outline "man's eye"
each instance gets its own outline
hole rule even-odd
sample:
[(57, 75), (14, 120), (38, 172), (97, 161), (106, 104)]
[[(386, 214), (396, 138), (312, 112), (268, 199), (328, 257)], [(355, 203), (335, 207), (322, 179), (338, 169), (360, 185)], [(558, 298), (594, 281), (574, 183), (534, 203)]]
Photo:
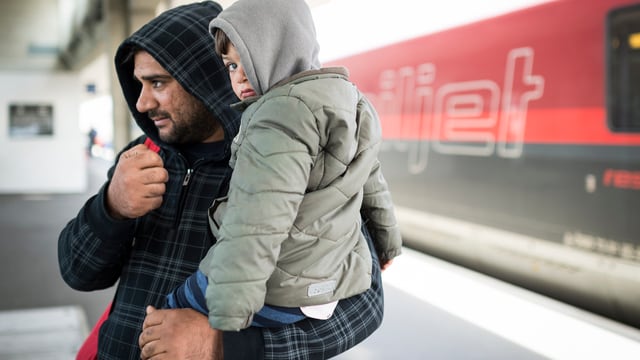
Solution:
[(159, 81), (153, 81), (152, 83), (152, 87), (154, 88), (158, 88), (162, 86), (163, 84), (163, 82)]

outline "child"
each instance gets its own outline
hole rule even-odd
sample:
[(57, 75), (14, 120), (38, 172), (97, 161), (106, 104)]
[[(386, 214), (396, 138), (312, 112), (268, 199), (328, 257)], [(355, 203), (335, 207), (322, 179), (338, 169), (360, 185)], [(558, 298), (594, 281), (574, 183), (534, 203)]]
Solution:
[(381, 137), (380, 123), (374, 108), (349, 80), (345, 68), (320, 68), (315, 30), (310, 10), (303, 0), (238, 0), (211, 21), (209, 28), (215, 40), (216, 48), (229, 72), (233, 90), (241, 101), (233, 106), (243, 111), (240, 131), (233, 143), (230, 164), (233, 168), (227, 202), (215, 201), (209, 213), (211, 226), (217, 241), (200, 264), (200, 270), (168, 297), (169, 307), (192, 307), (208, 315), (211, 326), (223, 330), (237, 330), (250, 326), (280, 326), (308, 317), (324, 319), (330, 317), (338, 300), (358, 294), (369, 288), (371, 280), (371, 256), (361, 228), (361, 214), (372, 237), (382, 268), (386, 268), (401, 251), (401, 239), (394, 215), (392, 201), (377, 158)]

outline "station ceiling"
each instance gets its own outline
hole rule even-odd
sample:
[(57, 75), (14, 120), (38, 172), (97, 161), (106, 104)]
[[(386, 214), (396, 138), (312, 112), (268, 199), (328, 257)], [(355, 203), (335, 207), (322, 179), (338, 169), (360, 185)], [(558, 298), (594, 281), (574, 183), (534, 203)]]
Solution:
[[(42, 71), (77, 70), (102, 53), (112, 51), (112, 47), (164, 9), (194, 1), (192, 0), (1, 0), (0, 5), (0, 46), (0, 71)], [(313, 6), (331, 1), (329, 0), (306, 0)], [(217, 0), (224, 8), (236, 0)]]
[[(72, 70), (85, 63), (101, 51), (109, 35), (107, 22), (117, 17), (121, 24), (127, 24), (137, 16), (149, 17), (153, 15), (162, 0), (3, 0), (0, 4), (0, 34), (5, 35), (0, 38), (0, 71), (37, 71)], [(120, 9), (119, 13), (112, 13), (113, 8)], [(122, 19), (123, 14), (128, 19)]]

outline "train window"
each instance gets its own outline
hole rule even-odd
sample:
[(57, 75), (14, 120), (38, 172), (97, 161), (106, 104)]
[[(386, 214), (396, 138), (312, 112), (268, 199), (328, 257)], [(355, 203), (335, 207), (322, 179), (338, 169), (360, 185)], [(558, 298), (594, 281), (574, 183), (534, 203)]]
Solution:
[(610, 12), (607, 19), (607, 113), (608, 125), (612, 131), (627, 132), (640, 132), (640, 4), (635, 6), (616, 9)]

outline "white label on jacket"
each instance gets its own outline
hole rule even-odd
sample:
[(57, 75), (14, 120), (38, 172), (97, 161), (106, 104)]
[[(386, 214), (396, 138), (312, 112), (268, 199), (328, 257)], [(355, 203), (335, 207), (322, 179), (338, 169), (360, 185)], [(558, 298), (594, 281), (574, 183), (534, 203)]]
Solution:
[(336, 286), (336, 280), (331, 280), (327, 281), (313, 284), (308, 287), (308, 296), (313, 297), (311, 296), (316, 296), (324, 294), (329, 293), (335, 290)]

